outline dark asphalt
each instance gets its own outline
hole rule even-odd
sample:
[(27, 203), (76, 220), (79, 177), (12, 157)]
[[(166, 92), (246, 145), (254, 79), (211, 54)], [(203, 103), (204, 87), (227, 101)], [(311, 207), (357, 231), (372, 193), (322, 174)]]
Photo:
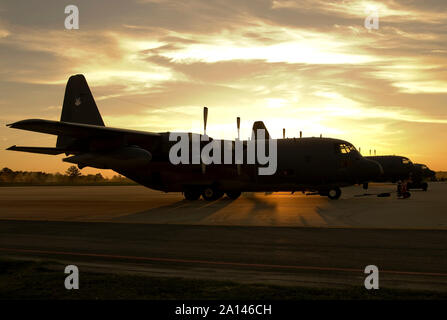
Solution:
[(316, 285), (363, 285), (365, 266), (373, 264), (379, 267), (382, 282), (388, 285), (403, 288), (447, 290), (447, 231), (437, 230), (340, 229), (336, 228), (206, 226), (80, 222), (60, 222), (0, 220), (0, 256), (28, 258), (41, 257), (73, 263), (87, 263), (91, 266), (107, 265), (108, 271), (149, 271), (158, 270), (161, 275), (242, 280), (259, 282)]

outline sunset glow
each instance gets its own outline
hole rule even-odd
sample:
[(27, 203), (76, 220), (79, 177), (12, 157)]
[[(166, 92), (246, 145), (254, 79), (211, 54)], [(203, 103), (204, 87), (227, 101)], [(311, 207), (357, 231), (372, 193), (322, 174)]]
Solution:
[[(26, 5), (7, 0), (0, 3), (0, 91), (0, 166), (20, 170), (64, 171), (68, 166), (57, 157), (10, 152), (3, 150), (12, 145), (53, 146), (56, 137), (8, 129), (5, 124), (28, 118), (59, 119), (67, 78), (73, 74), (82, 73), (86, 77), (105, 122), (109, 126), (158, 132), (167, 131), (202, 131), (202, 106), (209, 107), (208, 134), (217, 138), (236, 138), (236, 116), (242, 119), (242, 137), (249, 137), (253, 121), (263, 120), (273, 137), (280, 138), (285, 127), (287, 137), (298, 137), (301, 130), (305, 136), (322, 136), (345, 139), (362, 148), (363, 155), (375, 149), (378, 154), (399, 154), (437, 170), (447, 170), (447, 152), (445, 146), (447, 138), (447, 14), (445, 1), (315, 1), (266, 0), (243, 3), (239, 1), (128, 1), (123, 9), (123, 3), (114, 1), (72, 1), (80, 10), (80, 30), (64, 30), (64, 3), (45, 1)], [(378, 10), (380, 25), (379, 30), (367, 30), (364, 26), (366, 10)], [(91, 168), (82, 172), (98, 172)]]

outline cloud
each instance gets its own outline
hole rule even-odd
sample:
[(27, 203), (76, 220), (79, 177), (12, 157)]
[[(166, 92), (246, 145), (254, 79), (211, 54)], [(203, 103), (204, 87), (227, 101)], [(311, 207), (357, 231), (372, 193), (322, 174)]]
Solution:
[(282, 127), (297, 135), (300, 129), (311, 135), (331, 135), (352, 140), (365, 146), (376, 143), (382, 148), (416, 152), (402, 148), (403, 136), (413, 136), (412, 128), (445, 128), (447, 117), (447, 73), (447, 43), (446, 14), (441, 1), (419, 2), (396, 1), (376, 2), (380, 20), (379, 30), (369, 31), (362, 27), (369, 1), (270, 1), (208, 0), (172, 1), (131, 1), (124, 4), (114, 1), (79, 1), (80, 29), (68, 31), (63, 28), (64, 4), (59, 1), (32, 3), (26, 8), (15, 1), (2, 2), (0, 14), (0, 66), (2, 97), (0, 108), (5, 121), (31, 117), (58, 119), (66, 80), (72, 74), (81, 73), (85, 74), (107, 125), (156, 131), (179, 130), (201, 131), (201, 108), (205, 105), (210, 108), (210, 133), (217, 136), (234, 137), (235, 116), (243, 117), (244, 135), (249, 135), (252, 120), (266, 120), (272, 135), (281, 136)]

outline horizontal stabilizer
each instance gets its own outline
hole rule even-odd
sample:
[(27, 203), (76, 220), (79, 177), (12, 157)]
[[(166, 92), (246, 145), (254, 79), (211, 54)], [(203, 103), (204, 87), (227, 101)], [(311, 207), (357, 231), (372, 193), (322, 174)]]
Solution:
[(30, 119), (26, 120), (23, 120), (7, 125), (11, 128), (19, 129), (55, 135), (67, 136), (75, 138), (93, 138), (98, 137), (111, 138), (124, 135), (143, 137), (147, 139), (158, 137), (161, 136), (156, 133), (144, 132), (140, 131), (107, 127), (95, 125), (56, 121), (39, 119)]
[(59, 149), (60, 148), (44, 147), (31, 147), (17, 146), (15, 145), (10, 147), (6, 150), (18, 151), (34, 153), (42, 154), (55, 155), (61, 154), (67, 152), (67, 150)]

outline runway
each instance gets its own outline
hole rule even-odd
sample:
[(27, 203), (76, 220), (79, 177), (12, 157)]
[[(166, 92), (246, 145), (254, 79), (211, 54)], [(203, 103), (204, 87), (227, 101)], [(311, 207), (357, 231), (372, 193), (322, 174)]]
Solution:
[(197, 278), (228, 279), (245, 282), (257, 282), (290, 285), (322, 286), (326, 287), (363, 286), (365, 266), (373, 264), (380, 269), (380, 282), (383, 287), (406, 288), (447, 291), (447, 231), (405, 230), (341, 229), (275, 227), (236, 227), (108, 223), (20, 221), (0, 221), (0, 255), (30, 259), (37, 257), (77, 265), (82, 269), (118, 273), (122, 272), (139, 273), (155, 276), (174, 276)]
[[(321, 287), (363, 287), (365, 276), (363, 270), (368, 264), (379, 267), (381, 287), (443, 291), (447, 291), (447, 238), (445, 204), (446, 184), (432, 184), (430, 192), (413, 192), (411, 199), (399, 200), (393, 195), (389, 198), (380, 198), (373, 196), (355, 197), (364, 192), (361, 188), (347, 188), (339, 201), (331, 201), (324, 197), (298, 194), (248, 194), (234, 201), (223, 199), (212, 203), (203, 201), (189, 202), (183, 200), (180, 194), (165, 194), (136, 186), (110, 187), (23, 187), (1, 188), (0, 199), (0, 256), (4, 258), (41, 259), (77, 265), (80, 269), (98, 272), (142, 274), (153, 276), (227, 280), (242, 282)], [(395, 187), (388, 185), (375, 185), (367, 193), (384, 192)]]
[(393, 192), (390, 198), (379, 198), (375, 196), (356, 197), (365, 191), (360, 187), (343, 188), (342, 198), (334, 202), (326, 197), (281, 193), (266, 195), (261, 193), (245, 194), (235, 201), (224, 198), (214, 202), (199, 201), (191, 202), (185, 201), (180, 193), (166, 194), (139, 186), (40, 187), (4, 187), (0, 189), (0, 219), (27, 220), (119, 222), (134, 223), (248, 226), (284, 226), (329, 227), (392, 228), (437, 229), (447, 229), (447, 201), (445, 196), (447, 192), (447, 183), (431, 183), (429, 192), (413, 191), (411, 198), (405, 200), (397, 199), (394, 185), (372, 185), (367, 193)]

